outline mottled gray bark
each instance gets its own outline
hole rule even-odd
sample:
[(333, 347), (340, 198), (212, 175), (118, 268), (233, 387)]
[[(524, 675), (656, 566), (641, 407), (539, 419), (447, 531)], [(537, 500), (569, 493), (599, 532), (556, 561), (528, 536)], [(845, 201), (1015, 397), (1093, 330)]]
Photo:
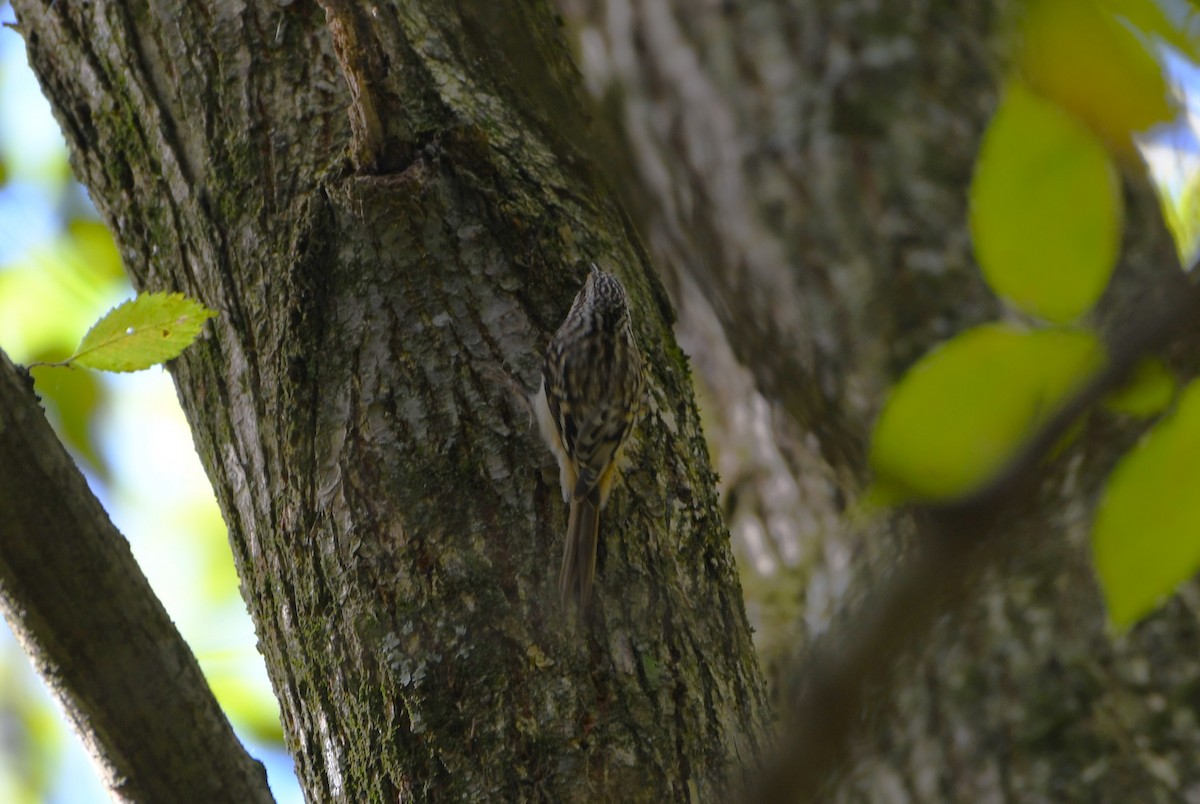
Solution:
[[(671, 309), (625, 217), (588, 159), (589, 128), (558, 21), (545, 4), (346, 3), (38, 3), (14, 3), (33, 65), (68, 138), (74, 166), (112, 227), (137, 288), (180, 290), (221, 311), (208, 336), (173, 364), (173, 375), (227, 523), (245, 598), (254, 619), (302, 784), (311, 800), (714, 800), (759, 753), (768, 713), (685, 365), (670, 333)], [(593, 259), (618, 271), (632, 294), (637, 336), (649, 363), (646, 407), (624, 482), (602, 518), (602, 556), (592, 620), (574, 626), (557, 611), (554, 587), (565, 522), (554, 466), (512, 385), (535, 386), (541, 353)]]
[[(741, 537), (751, 609), (771, 667), (789, 653), (837, 643), (855, 624), (856, 604), (907, 553), (904, 518), (864, 525), (857, 507), (870, 424), (889, 384), (937, 341), (1001, 313), (972, 263), (966, 220), (966, 192), (978, 147), (1003, 75), (1003, 17), (1010, 3), (868, 2), (861, 0), (708, 3), (691, 0), (560, 0), (577, 38), (584, 77), (629, 153), (629, 196), (639, 204), (646, 239), (681, 308), (680, 341), (704, 352), (696, 359), (732, 527)], [(1110, 639), (1087, 553), (1086, 530), (1102, 478), (1141, 426), (1104, 413), (1095, 417), (1043, 487), (1003, 521), (998, 537), (1010, 542), (927, 634), (922, 648), (898, 666), (894, 693), (873, 699), (848, 777), (829, 790), (840, 801), (1167, 800), (1200, 797), (1196, 600), (1195, 585), (1127, 637)], [(1174, 286), (1176, 258), (1152, 193), (1134, 177), (1127, 193), (1125, 259), (1096, 320), (1119, 340), (1124, 318), (1154, 315), (1153, 296)], [(1184, 343), (1171, 354), (1185, 375), (1196, 364), (1197, 348)]]
[(0, 610), (33, 664), (91, 754), (104, 786), (116, 802), (273, 802), (262, 766), (246, 754), (208, 687), (197, 662), (138, 567), (124, 538), (114, 527), (48, 423), (33, 391), (32, 379), (0, 354)]

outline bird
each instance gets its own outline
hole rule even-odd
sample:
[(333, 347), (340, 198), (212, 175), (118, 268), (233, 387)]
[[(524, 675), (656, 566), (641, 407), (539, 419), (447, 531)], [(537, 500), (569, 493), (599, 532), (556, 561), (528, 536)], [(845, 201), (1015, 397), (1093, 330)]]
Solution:
[(581, 617), (587, 613), (595, 577), (600, 512), (606, 505), (619, 471), (619, 461), (640, 412), (643, 384), (643, 360), (633, 333), (628, 294), (615, 275), (593, 264), (566, 317), (546, 348), (540, 387), (532, 402), (542, 437), (558, 461), (563, 499), (569, 506), (568, 526), (559, 580), (559, 598), (565, 611), (574, 602)]

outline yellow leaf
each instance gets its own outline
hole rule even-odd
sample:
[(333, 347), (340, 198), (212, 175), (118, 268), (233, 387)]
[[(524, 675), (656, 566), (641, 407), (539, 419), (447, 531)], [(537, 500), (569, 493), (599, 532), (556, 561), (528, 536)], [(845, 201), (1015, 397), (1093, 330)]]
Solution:
[(203, 305), (180, 294), (159, 292), (140, 295), (119, 305), (99, 320), (85, 336), (73, 356), (65, 362), (85, 367), (116, 372), (138, 371), (175, 357), (194, 340), (206, 320), (217, 314)]
[(1009, 87), (986, 133), (971, 186), (969, 223), (977, 259), (986, 280), (996, 293), (1024, 311), (1057, 323), (1066, 323), (1087, 312), (1102, 295), (1117, 261), (1122, 204), (1115, 167), (1104, 148), (1086, 128), (1055, 106), (1014, 81)]
[(1169, 407), (1173, 399), (1176, 388), (1175, 378), (1165, 364), (1158, 358), (1150, 357), (1141, 361), (1126, 384), (1108, 395), (1104, 401), (1105, 407), (1116, 412), (1141, 418), (1157, 415)]
[(1115, 152), (1132, 153), (1132, 135), (1175, 117), (1174, 103), (1160, 63), (1131, 27), (1139, 23), (1169, 28), (1162, 15), (1148, 8), (1154, 0), (1124, 0), (1099, 3), (1092, 0), (1028, 0), (1025, 6), (1018, 63), (1025, 81), (1035, 90), (1081, 119)]
[(1001, 469), (1038, 425), (1055, 412), (1060, 402), (1103, 361), (1102, 347), (1091, 333), (1057, 330), (1024, 332), (1008, 325), (992, 324), (966, 331), (930, 353), (910, 369), (893, 390), (874, 428), (869, 459), (878, 481), (873, 497), (878, 502), (947, 499), (961, 496), (979, 487)]
[(1108, 606), (1110, 621), (1118, 628), (1126, 628), (1145, 615), (1200, 568), (1200, 496), (1195, 492), (1200, 485), (1200, 384), (1192, 383), (1182, 394), (1175, 412), (1156, 426), (1114, 469), (1097, 510), (1092, 539), (1096, 569)]

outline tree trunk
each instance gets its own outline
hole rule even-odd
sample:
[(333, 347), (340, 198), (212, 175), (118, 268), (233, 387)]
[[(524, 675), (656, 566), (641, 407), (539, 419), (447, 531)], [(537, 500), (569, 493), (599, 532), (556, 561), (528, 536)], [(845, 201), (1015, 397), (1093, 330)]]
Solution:
[[(807, 3), (559, 0), (600, 113), (590, 124), (556, 20), (543, 5), (514, 11), (493, 3), (386, 5), (369, 14), (339, 0), (240, 6), (39, 4), (15, 2), (34, 65), (65, 129), (77, 169), (112, 225), (138, 287), (180, 289), (223, 311), (208, 339), (177, 362), (173, 372), (220, 502), (303, 782), (311, 798), (719, 799), (730, 770), (759, 751), (766, 711), (683, 361), (668, 332), (670, 308), (629, 223), (633, 220), (681, 310), (680, 339), (693, 346), (734, 530), (767, 546), (746, 555), (787, 572), (750, 581), (786, 602), (781, 611), (752, 594), (771, 666), (845, 636), (857, 623), (858, 602), (906, 553), (906, 516), (864, 527), (857, 517), (870, 423), (889, 384), (933, 343), (1001, 313), (971, 261), (965, 192), (1002, 73), (1004, 1), (975, 4), (817, 0)], [(1108, 638), (1087, 554), (1085, 527), (1103, 477), (1138, 426), (1096, 415), (1043, 487), (1006, 521), (1009, 544), (895, 670), (888, 700), (871, 702), (848, 774), (828, 790), (836, 800), (1187, 800), (1200, 794), (1196, 585), (1124, 639)], [(629, 469), (603, 519), (603, 554), (594, 622), (563, 625), (552, 598), (565, 518), (553, 466), (509, 384), (535, 387), (541, 352), (592, 259), (616, 268), (630, 289), (651, 386)], [(1151, 192), (1134, 179), (1127, 190), (1125, 259), (1095, 321), (1114, 334), (1173, 276), (1175, 256)], [(1176, 367), (1194, 371), (1198, 350), (1185, 344), (1172, 353)], [(622, 188), (628, 218), (607, 194), (608, 181)], [(604, 153), (605, 178), (590, 168), (591, 152)]]
[[(629, 189), (655, 260), (681, 307), (680, 341), (707, 349), (697, 362), (719, 469), (727, 481), (729, 521), (741, 540), (751, 594), (767, 590), (753, 616), (770, 668), (843, 638), (863, 621), (857, 603), (908, 553), (894, 533), (911, 529), (904, 518), (865, 527), (857, 514), (869, 428), (890, 383), (931, 346), (964, 328), (996, 318), (1000, 310), (973, 264), (966, 222), (966, 189), (1002, 76), (1006, 1), (965, 4), (824, 0), (802, 3), (699, 3), (686, 0), (559, 0), (577, 35), (584, 78), (629, 152)], [(1126, 638), (1110, 639), (1090, 566), (1085, 530), (1103, 478), (1142, 425), (1096, 415), (1041, 492), (1009, 516), (1002, 537), (1012, 543), (895, 672), (895, 687), (883, 702), (877, 691), (850, 773), (829, 794), (839, 801), (1083, 801), (1174, 800), (1200, 795), (1197, 599), (1196, 584)], [(1129, 320), (1153, 315), (1155, 296), (1178, 290), (1177, 259), (1152, 192), (1134, 177), (1127, 192), (1125, 258), (1095, 320), (1112, 337)], [(1193, 375), (1198, 353), (1194, 343), (1174, 349), (1174, 364)], [(755, 566), (785, 570), (756, 578)]]
[[(684, 360), (671, 335), (672, 311), (627, 220), (588, 158), (590, 133), (558, 21), (547, 4), (385, 4), (327, 3), (14, 3), (31, 61), (66, 135), (75, 169), (109, 223), (138, 290), (180, 290), (221, 311), (208, 336), (173, 363), (172, 373), (225, 517), (242, 586), (281, 706), (288, 743), (309, 800), (715, 800), (759, 754), (767, 719), (763, 690)], [(647, 395), (624, 480), (601, 518), (601, 562), (591, 619), (575, 623), (557, 609), (555, 582), (566, 519), (552, 457), (539, 441), (517, 387), (536, 388), (541, 355), (592, 260), (618, 272), (631, 293), (637, 338), (647, 358)]]

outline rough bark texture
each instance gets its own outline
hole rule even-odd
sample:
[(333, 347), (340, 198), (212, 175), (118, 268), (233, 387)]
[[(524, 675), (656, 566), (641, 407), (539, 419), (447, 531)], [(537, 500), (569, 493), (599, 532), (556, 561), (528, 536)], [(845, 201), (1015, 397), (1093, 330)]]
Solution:
[(118, 533), (48, 424), (32, 389), (32, 382), (0, 352), (0, 547), (0, 605), (11, 628), (92, 755), (104, 785), (115, 801), (272, 802), (263, 767), (244, 752), (206, 683), (198, 663), (140, 571), (124, 538)]
[[(965, 190), (1003, 72), (1002, 25), (1010, 3), (875, 2), (866, 0), (718, 3), (689, 0), (560, 0), (574, 32), (585, 80), (629, 151), (630, 186), (650, 248), (681, 309), (680, 341), (706, 353), (697, 361), (732, 527), (741, 538), (752, 589), (766, 594), (751, 606), (772, 666), (798, 642), (800, 653), (851, 626), (856, 603), (904, 552), (903, 521), (863, 526), (856, 514), (869, 426), (889, 384), (930, 345), (1001, 312), (971, 262)], [(923, 648), (899, 667), (894, 701), (876, 701), (850, 774), (828, 792), (834, 799), (895, 801), (1186, 800), (1200, 796), (1196, 586), (1125, 638), (1109, 638), (1087, 551), (1086, 528), (1103, 477), (1140, 425), (1099, 415), (1059, 463), (1053, 480), (1009, 518), (1002, 537), (1015, 543), (970, 589), (961, 608), (939, 619)], [(1096, 320), (1119, 339), (1123, 316), (1153, 315), (1152, 296), (1168, 288), (1177, 262), (1152, 193), (1134, 179), (1127, 194), (1125, 260)], [(1174, 351), (1176, 366), (1195, 368), (1195, 344)]]
[[(759, 749), (766, 717), (764, 696), (683, 357), (672, 343), (670, 307), (628, 225), (578, 146), (589, 137), (560, 28), (548, 5), (475, 3), (301, 3), (14, 3), (34, 68), (66, 133), (76, 170), (111, 225), (137, 288), (182, 290), (222, 312), (208, 336), (173, 365), (173, 375), (227, 523), (245, 598), (254, 618), (303, 786), (312, 801), (714, 799)], [(601, 567), (591, 621), (566, 624), (555, 604), (554, 584), (565, 522), (553, 461), (539, 442), (513, 384), (534, 388), (543, 346), (562, 318), (590, 260), (618, 270), (631, 292), (638, 336), (649, 362), (648, 399), (624, 483), (603, 515)]]
[[(764, 707), (680, 357), (667, 334), (667, 306), (620, 214), (604, 197), (583, 156), (593, 135), (580, 116), (555, 21), (541, 5), (514, 12), (495, 2), (421, 7), (302, 1), (282, 5), (16, 3), (35, 66), (59, 113), (78, 168), (113, 227), (139, 287), (182, 289), (223, 310), (210, 338), (176, 365), (176, 377), (219, 497), (306, 788), (315, 799), (418, 798), (714, 798), (728, 763), (755, 753)], [(587, 83), (617, 138), (599, 143), (682, 314), (681, 339), (697, 347), (732, 524), (766, 569), (784, 567), (754, 611), (795, 624), (773, 631), (773, 657), (833, 639), (854, 621), (854, 605), (904, 550), (904, 517), (863, 527), (855, 517), (869, 424), (889, 383), (936, 341), (1001, 313), (971, 264), (965, 191), (1002, 72), (1000, 29), (1007, 2), (560, 0)], [(1001, 535), (1012, 542), (896, 670), (891, 699), (873, 702), (853, 764), (828, 790), (834, 800), (1189, 800), (1200, 797), (1199, 593), (1194, 585), (1126, 638), (1109, 638), (1087, 555), (1085, 529), (1101, 480), (1138, 425), (1098, 415)], [(574, 631), (560, 627), (550, 601), (564, 517), (551, 464), (506, 384), (535, 384), (538, 355), (593, 257), (617, 265), (635, 297), (640, 337), (653, 365), (648, 414), (627, 480), (608, 511), (597, 621)], [(1127, 195), (1125, 263), (1096, 320), (1118, 335), (1176, 260), (1151, 194), (1134, 180)], [(1196, 349), (1179, 348), (1174, 365), (1194, 369)]]

